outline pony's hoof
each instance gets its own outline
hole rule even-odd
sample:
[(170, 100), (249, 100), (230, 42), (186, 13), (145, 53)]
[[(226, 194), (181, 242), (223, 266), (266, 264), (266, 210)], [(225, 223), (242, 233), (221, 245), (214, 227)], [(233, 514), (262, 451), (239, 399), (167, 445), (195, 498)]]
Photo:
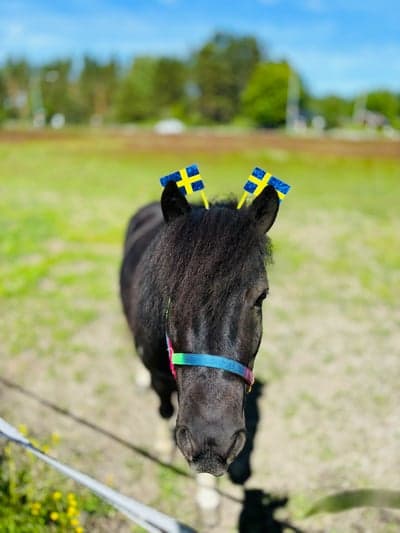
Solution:
[(164, 402), (160, 404), (159, 408), (159, 412), (160, 416), (164, 419), (169, 419), (173, 416), (174, 412), (174, 408), (171, 402), (167, 403), (168, 402)]
[(251, 471), (250, 466), (248, 461), (243, 463), (238, 459), (232, 463), (229, 467), (228, 472), (229, 477), (232, 483), (242, 485), (251, 477)]

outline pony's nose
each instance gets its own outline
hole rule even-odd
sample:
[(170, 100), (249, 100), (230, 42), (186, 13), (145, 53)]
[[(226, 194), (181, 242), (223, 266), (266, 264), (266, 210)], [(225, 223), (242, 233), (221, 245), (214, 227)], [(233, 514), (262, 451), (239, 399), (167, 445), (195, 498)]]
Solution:
[(235, 433), (231, 447), (229, 450), (228, 455), (226, 460), (228, 466), (233, 462), (242, 450), (246, 442), (246, 431), (244, 430), (239, 430), (239, 431)]
[(197, 472), (203, 472), (212, 474), (218, 476), (225, 473), (230, 463), (235, 459), (242, 449), (246, 440), (246, 432), (242, 429), (237, 431), (227, 439), (223, 433), (218, 439), (215, 434), (206, 436), (204, 432), (199, 435), (194, 436), (186, 426), (179, 426), (176, 430), (176, 438), (177, 444), (190, 465), (194, 467)]
[(193, 458), (194, 450), (194, 445), (189, 429), (185, 426), (180, 426), (176, 428), (175, 436), (177, 444), (183, 454), (188, 461), (191, 462)]

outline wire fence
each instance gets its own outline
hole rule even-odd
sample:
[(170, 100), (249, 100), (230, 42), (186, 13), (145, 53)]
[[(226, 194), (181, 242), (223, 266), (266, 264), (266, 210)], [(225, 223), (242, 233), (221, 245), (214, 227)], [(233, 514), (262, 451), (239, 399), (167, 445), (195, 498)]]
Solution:
[[(142, 457), (164, 468), (174, 474), (185, 478), (194, 483), (196, 482), (196, 477), (185, 470), (167, 462), (161, 460), (155, 455), (144, 448), (136, 445), (129, 441), (119, 436), (107, 429), (95, 423), (80, 416), (65, 408), (61, 407), (45, 398), (6, 378), (0, 375), (0, 383), (10, 389), (14, 390), (27, 397), (39, 403), (49, 409), (63, 416), (72, 420), (78, 424), (88, 428), (93, 431), (104, 436), (130, 450)], [(221, 490), (217, 488), (216, 490), (221, 497), (240, 505), (243, 505), (243, 499), (234, 496), (225, 491)]]

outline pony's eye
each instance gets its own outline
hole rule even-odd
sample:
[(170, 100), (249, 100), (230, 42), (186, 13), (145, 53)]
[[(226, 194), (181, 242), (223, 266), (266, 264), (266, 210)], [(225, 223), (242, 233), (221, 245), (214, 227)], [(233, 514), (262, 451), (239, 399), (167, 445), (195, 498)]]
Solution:
[(254, 305), (254, 307), (259, 308), (261, 308), (262, 304), (265, 299), (267, 295), (267, 290), (264, 290), (258, 297), (255, 302)]

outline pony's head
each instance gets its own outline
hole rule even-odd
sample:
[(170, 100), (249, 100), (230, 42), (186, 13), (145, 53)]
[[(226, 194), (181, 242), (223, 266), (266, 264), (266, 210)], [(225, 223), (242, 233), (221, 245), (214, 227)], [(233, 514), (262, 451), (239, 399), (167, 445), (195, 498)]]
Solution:
[[(159, 281), (165, 307), (165, 331), (175, 352), (187, 354), (208, 354), (235, 361), (251, 370), (260, 344), (262, 332), (262, 304), (268, 293), (268, 283), (265, 264), (270, 254), (270, 246), (266, 234), (276, 218), (279, 205), (278, 195), (272, 186), (267, 186), (251, 205), (238, 210), (234, 203), (215, 204), (208, 210), (201, 207), (192, 207), (181, 194), (174, 182), (169, 182), (164, 189), (161, 202), (165, 223), (161, 236), (162, 254), (159, 258)], [(244, 446), (246, 435), (244, 412), (245, 395), (248, 385), (241, 375), (219, 368), (211, 368), (201, 365), (197, 366), (175, 366), (179, 405), (176, 429), (176, 441), (183, 454), (196, 471), (222, 475)]]

